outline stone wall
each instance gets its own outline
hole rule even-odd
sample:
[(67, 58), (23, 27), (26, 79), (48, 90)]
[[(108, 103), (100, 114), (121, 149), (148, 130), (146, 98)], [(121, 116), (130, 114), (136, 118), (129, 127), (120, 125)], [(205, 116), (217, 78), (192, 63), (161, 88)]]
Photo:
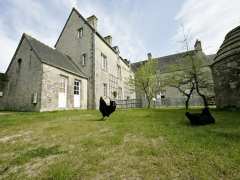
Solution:
[(237, 56), (229, 58), (226, 60), (215, 63), (212, 67), (212, 71), (214, 79), (215, 84), (216, 102), (218, 108), (222, 108), (235, 107), (240, 108), (240, 55)]
[[(40, 109), (41, 84), (42, 67), (41, 63), (38, 59), (26, 40), (27, 39), (23, 39), (15, 55), (12, 60), (10, 65), (6, 73), (8, 80), (4, 87), (3, 93), (3, 97), (1, 97), (1, 103), (4, 107), (4, 110), (25, 111), (39, 111)], [(38, 93), (37, 104), (33, 104), (33, 95)]]
[(212, 65), (212, 71), (215, 84), (216, 103), (218, 108), (224, 108), (231, 107), (240, 108), (240, 26), (239, 26), (229, 32), (226, 36), (223, 43), (218, 51), (216, 56)]
[[(71, 57), (73, 60), (89, 79), (88, 80), (88, 108), (93, 109), (91, 108), (95, 108), (95, 103), (94, 86), (94, 42), (93, 37), (94, 39), (94, 33), (92, 30), (85, 22), (75, 10), (73, 10), (59, 40), (58, 41), (56, 45), (56, 49)], [(77, 35), (79, 28), (83, 28), (83, 36), (79, 38), (78, 37)], [(86, 64), (82, 66), (82, 55), (86, 53)]]
[(60, 77), (62, 76), (66, 77), (68, 81), (67, 84), (68, 84), (67, 89), (67, 107), (65, 108), (64, 109), (76, 109), (77, 108), (74, 108), (74, 80), (78, 80), (81, 82), (81, 86), (80, 94), (81, 96), (80, 109), (87, 109), (87, 79), (74, 75), (45, 64), (43, 64), (43, 71), (42, 88), (41, 103), (41, 107), (40, 111), (44, 111), (63, 110), (63, 109), (63, 108), (59, 108), (58, 105), (58, 96), (60, 84)]
[[(108, 93), (106, 98), (113, 98), (111, 90), (116, 91), (119, 89), (117, 88), (122, 88), (122, 92), (121, 99), (127, 99), (128, 96), (131, 99), (135, 99), (135, 93), (130, 92), (128, 84), (128, 82), (130, 75), (133, 76), (133, 73), (130, 68), (129, 65), (125, 64), (120, 58), (118, 54), (115, 53), (112, 49), (107, 46), (103, 40), (96, 35), (95, 36), (95, 99), (96, 107), (100, 106), (99, 105), (99, 97), (104, 96), (103, 87), (103, 83), (107, 84), (108, 89)], [(107, 59), (107, 70), (102, 69), (102, 60), (101, 53), (105, 55)], [(118, 76), (118, 72), (117, 67), (121, 67), (121, 77)]]

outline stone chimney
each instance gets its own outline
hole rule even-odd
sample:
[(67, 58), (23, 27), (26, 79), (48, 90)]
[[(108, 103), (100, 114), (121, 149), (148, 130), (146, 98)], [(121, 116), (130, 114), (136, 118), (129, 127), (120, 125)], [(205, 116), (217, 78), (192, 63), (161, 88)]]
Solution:
[(194, 46), (195, 50), (200, 51), (202, 51), (202, 48), (201, 41), (197, 39)]
[(91, 16), (87, 18), (87, 22), (96, 30), (97, 30), (97, 24), (98, 20), (96, 16), (94, 15)]
[(113, 36), (109, 35), (105, 37), (104, 36), (105, 41), (111, 46), (112, 46), (112, 37)]
[(146, 55), (148, 56), (148, 60), (151, 60), (152, 59), (152, 55), (153, 54), (149, 53)]

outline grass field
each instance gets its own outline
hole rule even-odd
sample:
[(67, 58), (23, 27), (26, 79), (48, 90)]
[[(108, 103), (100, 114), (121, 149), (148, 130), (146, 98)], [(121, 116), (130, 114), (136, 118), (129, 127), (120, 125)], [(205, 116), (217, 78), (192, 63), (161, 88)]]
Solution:
[(0, 179), (113, 179), (213, 179), (240, 179), (240, 112), (212, 111), (216, 120), (216, 124), (202, 127), (191, 127), (188, 123), (184, 116), (184, 110), (178, 109), (162, 109), (148, 110), (140, 109), (138, 110), (120, 110), (116, 112), (109, 118), (105, 121), (100, 121), (100, 113), (96, 111), (68, 111), (41, 113), (0, 113)]

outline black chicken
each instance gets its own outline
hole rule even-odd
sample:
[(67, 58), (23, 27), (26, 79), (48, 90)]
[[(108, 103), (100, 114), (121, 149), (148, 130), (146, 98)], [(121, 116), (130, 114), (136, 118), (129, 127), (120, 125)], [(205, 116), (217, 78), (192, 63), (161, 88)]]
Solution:
[(215, 120), (209, 111), (209, 109), (208, 108), (204, 108), (202, 111), (202, 113), (192, 113), (186, 112), (185, 114), (190, 121), (191, 125), (205, 125), (213, 123), (215, 123)]
[(110, 105), (107, 105), (103, 98), (101, 96), (100, 98), (99, 107), (100, 112), (101, 112), (103, 117), (102, 120), (103, 120), (105, 116), (109, 117), (110, 115), (111, 114), (115, 111), (116, 107), (116, 103), (115, 101), (111, 101), (110, 99)]

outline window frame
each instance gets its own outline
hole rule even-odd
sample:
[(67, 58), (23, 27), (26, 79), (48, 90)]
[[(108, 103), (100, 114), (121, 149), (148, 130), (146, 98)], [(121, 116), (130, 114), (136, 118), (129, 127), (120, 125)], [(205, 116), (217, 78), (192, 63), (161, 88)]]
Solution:
[(103, 93), (104, 97), (108, 97), (108, 87), (107, 83), (103, 83)]
[(82, 66), (86, 66), (86, 62), (87, 54), (85, 53), (83, 53), (81, 59), (81, 64)]
[(74, 95), (80, 95), (81, 91), (80, 93), (81, 81), (76, 79), (74, 81), (74, 90), (73, 88), (74, 92), (73, 91)]
[(101, 64), (102, 70), (106, 71), (106, 73), (108, 69), (107, 56), (105, 54), (101, 53)]
[(120, 65), (118, 63), (117, 66), (117, 75), (119, 79), (122, 79), (122, 69)]
[(83, 37), (83, 28), (82, 27), (78, 29), (77, 32), (77, 38), (79, 39)]

